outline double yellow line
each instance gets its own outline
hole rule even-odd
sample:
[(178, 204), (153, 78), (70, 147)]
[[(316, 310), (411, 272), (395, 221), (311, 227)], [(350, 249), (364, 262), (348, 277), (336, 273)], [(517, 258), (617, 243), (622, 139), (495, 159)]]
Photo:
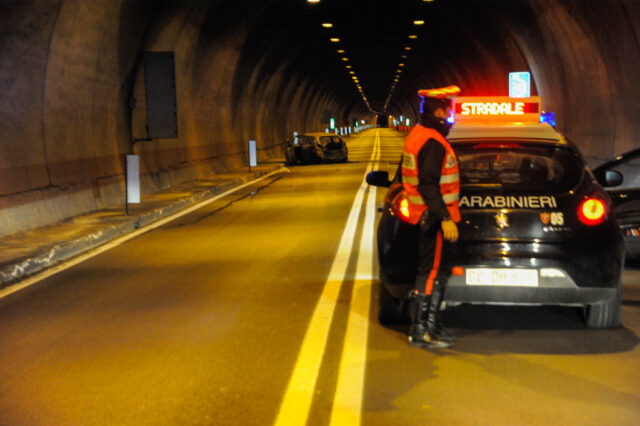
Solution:
[[(341, 286), (345, 279), (348, 264), (353, 248), (353, 242), (364, 197), (366, 193), (364, 226), (358, 250), (358, 256), (347, 324), (330, 421), (331, 425), (360, 425), (363, 395), (372, 282), (373, 242), (376, 202), (376, 188), (368, 186), (364, 177), (356, 195), (336, 254), (327, 280), (306, 332), (293, 373), (290, 379), (275, 425), (305, 425), (308, 418), (321, 365), (325, 352), (331, 324), (336, 307)], [(380, 135), (377, 129), (372, 152), (365, 174), (377, 169), (380, 156)]]

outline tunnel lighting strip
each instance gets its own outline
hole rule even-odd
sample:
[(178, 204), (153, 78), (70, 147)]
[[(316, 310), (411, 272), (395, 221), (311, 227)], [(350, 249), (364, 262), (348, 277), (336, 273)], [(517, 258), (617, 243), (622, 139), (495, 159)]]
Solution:
[[(413, 48), (410, 44), (403, 47), (403, 54), (401, 55), (401, 59), (397, 69), (392, 83), (390, 87), (389, 92), (384, 104), (383, 109), (385, 112), (388, 110), (389, 104), (392, 98), (396, 87), (399, 82), (402, 69), (405, 65), (404, 60), (408, 59), (408, 54)], [(424, 25), (425, 21), (422, 19), (414, 19), (412, 23), (414, 27), (420, 27)], [(408, 36), (408, 38), (410, 43), (419, 38), (414, 29)]]
[(140, 228), (124, 236), (91, 250), (68, 261), (60, 263), (33, 276), (17, 283), (0, 290), (0, 299), (32, 285), (83, 262), (122, 244), (130, 240), (201, 208), (219, 199), (229, 195), (239, 190), (268, 178), (276, 174), (290, 171), (286, 167), (282, 167), (265, 175), (212, 197), (176, 213), (166, 217), (142, 228)]
[[(363, 90), (359, 80), (352, 69), (352, 65), (346, 65), (346, 69), (348, 70), (350, 75), (356, 86), (357, 92), (359, 93), (367, 107), (371, 112), (374, 112)], [(349, 59), (346, 55), (346, 50), (340, 47), (337, 51), (341, 56), (341, 61), (347, 64), (349, 63)], [(334, 29), (334, 23), (327, 21), (321, 23), (322, 27), (326, 29)], [(343, 41), (338, 36), (332, 35), (329, 39), (331, 43), (340, 43)]]
[[(307, 329), (275, 423), (276, 426), (297, 426), (306, 425), (315, 393), (315, 388), (326, 348), (332, 321), (338, 302), (340, 290), (345, 280), (357, 228), (364, 195), (367, 191), (366, 175), (373, 169), (377, 169), (380, 156), (380, 137), (377, 129), (372, 153), (361, 184), (354, 199), (330, 272)], [(359, 424), (359, 420), (345, 423), (334, 423), (346, 416), (351, 420), (360, 418), (364, 381), (364, 364), (366, 360), (366, 334), (361, 327), (368, 327), (369, 318), (364, 319), (367, 324), (353, 318), (351, 313), (362, 316), (364, 312), (369, 313), (368, 307), (362, 312), (365, 302), (362, 297), (370, 302), (370, 296), (358, 295), (352, 297), (344, 349), (341, 359), (336, 398), (343, 397), (345, 392), (353, 393), (332, 408), (337, 412), (331, 416), (332, 424)], [(358, 264), (353, 291), (360, 290), (368, 283), (370, 292), (372, 268), (370, 263), (367, 270), (366, 263), (372, 261), (372, 247), (362, 250), (368, 255), (358, 256)], [(375, 197), (369, 192), (367, 208)], [(364, 283), (357, 283), (362, 270)], [(353, 342), (346, 342), (346, 338), (354, 338)], [(352, 336), (357, 332), (361, 334), (359, 338)], [(364, 228), (363, 234), (368, 233), (367, 228)], [(360, 247), (366, 243), (361, 241)]]

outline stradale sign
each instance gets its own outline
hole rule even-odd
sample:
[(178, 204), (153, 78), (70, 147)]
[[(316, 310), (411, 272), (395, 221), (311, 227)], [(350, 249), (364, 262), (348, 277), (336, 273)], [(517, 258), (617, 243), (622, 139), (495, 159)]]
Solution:
[(455, 123), (483, 123), (526, 122), (539, 122), (541, 109), (541, 102), (540, 97), (535, 96), (524, 98), (498, 97), (457, 97), (453, 99), (453, 103), (454, 119)]

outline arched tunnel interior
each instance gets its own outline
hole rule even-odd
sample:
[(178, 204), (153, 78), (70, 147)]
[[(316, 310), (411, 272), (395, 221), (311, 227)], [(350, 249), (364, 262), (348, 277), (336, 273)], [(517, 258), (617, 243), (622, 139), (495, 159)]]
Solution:
[[(144, 190), (150, 192), (207, 174), (223, 173), (246, 167), (247, 140), (257, 141), (260, 162), (282, 156), (282, 143), (294, 133), (325, 130), (328, 115), (335, 118), (338, 126), (353, 125), (357, 119), (374, 125), (380, 115), (404, 115), (417, 120), (417, 89), (457, 84), (465, 95), (508, 95), (508, 72), (530, 71), (533, 81), (533, 93), (542, 97), (543, 109), (555, 112), (557, 128), (581, 148), (586, 157), (597, 162), (640, 145), (639, 56), (640, 0), (324, 0), (314, 3), (303, 0), (1, 0), (0, 5), (0, 197), (0, 236), (123, 202), (125, 154), (139, 154)], [(149, 137), (144, 57), (148, 52), (170, 52), (173, 59), (176, 133), (173, 137)]]

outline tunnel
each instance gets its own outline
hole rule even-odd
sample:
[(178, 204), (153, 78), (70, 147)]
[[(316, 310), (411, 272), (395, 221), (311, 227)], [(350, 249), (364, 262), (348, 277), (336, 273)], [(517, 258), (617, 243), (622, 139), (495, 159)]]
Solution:
[[(334, 118), (337, 126), (350, 126), (357, 121), (375, 125), (380, 117), (405, 115), (415, 122), (418, 118), (418, 89), (456, 84), (464, 95), (508, 95), (508, 72), (530, 71), (533, 94), (541, 96), (543, 109), (555, 113), (557, 129), (578, 145), (592, 164), (640, 146), (639, 55), (640, 2), (636, 0), (393, 0), (259, 0), (1, 0), (0, 45), (0, 236), (60, 221), (77, 214), (124, 203), (125, 155), (139, 155), (143, 193), (150, 193), (190, 179), (247, 168), (247, 141), (256, 140), (259, 162), (280, 161), (283, 143), (296, 132), (325, 131), (328, 117)], [(175, 107), (168, 116), (176, 121), (169, 132), (156, 134), (150, 125), (150, 108), (158, 101), (148, 97), (152, 57), (167, 58), (171, 82), (168, 93), (159, 102)]]

